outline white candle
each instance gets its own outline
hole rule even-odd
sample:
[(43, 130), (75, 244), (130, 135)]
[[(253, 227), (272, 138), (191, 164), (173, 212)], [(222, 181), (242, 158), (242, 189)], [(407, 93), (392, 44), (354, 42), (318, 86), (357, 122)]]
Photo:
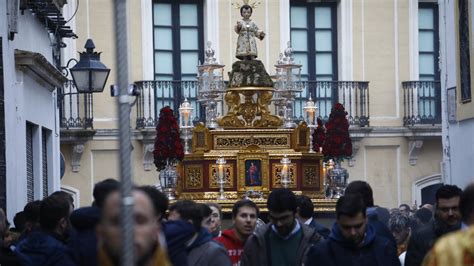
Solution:
[(288, 176), (288, 165), (285, 164), (285, 166), (284, 164), (281, 171), (282, 179), (286, 179)]
[(221, 181), (224, 179), (224, 171), (223, 166), (224, 165), (220, 164), (218, 166), (218, 176)]
[(314, 110), (310, 109), (308, 112), (309, 118), (309, 123), (312, 124), (314, 123), (314, 112), (315, 114)]
[(189, 118), (189, 113), (190, 112), (187, 111), (183, 112), (184, 122), (184, 126), (188, 126)]

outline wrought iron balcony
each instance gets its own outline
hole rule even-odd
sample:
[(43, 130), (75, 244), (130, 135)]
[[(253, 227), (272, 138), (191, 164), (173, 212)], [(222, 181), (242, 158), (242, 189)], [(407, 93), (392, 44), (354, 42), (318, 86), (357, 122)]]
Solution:
[[(303, 81), (303, 91), (297, 95), (294, 108), (295, 120), (303, 120), (303, 107), (310, 94), (315, 101), (319, 109), (319, 115), (324, 120), (328, 119), (332, 106), (338, 102), (344, 105), (348, 113), (348, 119), (350, 124), (362, 127), (369, 126), (369, 99), (368, 82), (346, 81)], [(154, 128), (161, 108), (168, 105), (175, 111), (176, 117), (180, 102), (186, 97), (194, 107), (193, 121), (199, 121), (204, 119), (203, 111), (197, 100), (197, 81), (161, 81), (141, 81), (135, 82), (140, 92), (137, 102), (137, 112), (136, 129)]]
[(295, 116), (294, 120), (303, 120), (303, 107), (308, 98), (310, 93), (318, 108), (319, 116), (323, 121), (327, 121), (328, 119), (333, 105), (338, 102), (344, 105), (345, 108), (348, 113), (348, 120), (350, 125), (361, 126), (359, 127), (369, 126), (369, 93), (368, 82), (362, 81), (303, 81), (303, 91), (297, 97), (295, 102), (294, 111)]
[(137, 112), (136, 127), (137, 129), (154, 128), (158, 119), (160, 109), (165, 106), (170, 106), (173, 110), (177, 118), (178, 116), (178, 109), (181, 102), (184, 98), (188, 99), (194, 109), (192, 117), (194, 121), (199, 121), (201, 114), (200, 106), (197, 100), (197, 81), (166, 81), (160, 80), (158, 81), (139, 81), (135, 83), (140, 93), (137, 100)]
[(433, 125), (441, 123), (441, 110), (440, 87), (440, 81), (407, 81), (402, 83), (403, 91), (404, 112), (404, 116), (403, 120), (404, 126), (424, 125), (429, 124)]
[(72, 80), (68, 80), (64, 85), (63, 88), (60, 88), (58, 99), (58, 103), (60, 112), (60, 125), (61, 129), (93, 129), (93, 97), (91, 93), (85, 94), (78, 92)]

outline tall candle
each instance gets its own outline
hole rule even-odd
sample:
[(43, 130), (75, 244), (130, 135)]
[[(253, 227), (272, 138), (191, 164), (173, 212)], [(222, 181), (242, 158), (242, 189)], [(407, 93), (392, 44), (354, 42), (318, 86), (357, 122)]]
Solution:
[(218, 176), (220, 180), (223, 180), (224, 178), (224, 173), (223, 169), (224, 171), (223, 167), (225, 167), (221, 164), (219, 164), (218, 167)]
[(288, 175), (288, 165), (284, 164), (286, 165), (283, 165), (281, 172), (282, 178), (287, 179)]
[(184, 119), (184, 126), (188, 126), (189, 118), (189, 113), (188, 111), (184, 111), (183, 113)]
[(312, 124), (314, 123), (314, 114), (315, 114), (314, 110), (310, 109), (308, 112), (309, 118), (309, 123)]

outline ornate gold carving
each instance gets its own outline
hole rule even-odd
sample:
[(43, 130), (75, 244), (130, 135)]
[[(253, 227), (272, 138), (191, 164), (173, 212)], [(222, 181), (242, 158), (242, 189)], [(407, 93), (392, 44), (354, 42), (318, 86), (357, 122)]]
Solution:
[[(227, 90), (224, 99), (229, 108), (227, 114), (218, 120), (218, 123), (221, 127), (228, 128), (236, 127), (235, 128), (249, 127), (264, 128), (276, 128), (282, 125), (283, 121), (280, 117), (271, 114), (268, 107), (273, 96), (273, 88), (269, 87), (240, 87), (238, 88), (231, 88)], [(244, 98), (244, 102), (241, 104), (241, 94)], [(257, 101), (253, 98), (256, 93), (257, 97)]]
[[(224, 165), (224, 179), (225, 181), (224, 188), (232, 188), (234, 184), (233, 185), (234, 181), (233, 174), (234, 173), (232, 164), (228, 164)], [(216, 164), (210, 164), (209, 167), (209, 188), (219, 188), (219, 186), (217, 182), (218, 178), (217, 173), (218, 165)]]
[(303, 187), (308, 188), (320, 188), (320, 168), (319, 164), (302, 164), (302, 179)]
[(214, 135), (214, 143), (215, 149), (239, 149), (247, 147), (251, 145), (257, 145), (263, 148), (290, 148), (290, 136), (283, 134), (278, 135), (250, 135), (246, 136), (224, 135)]
[(238, 192), (244, 193), (249, 190), (258, 191), (269, 192), (269, 154), (255, 145), (250, 145), (246, 150), (240, 150), (237, 154), (238, 185)]
[(268, 106), (270, 103), (273, 96), (273, 92), (271, 91), (262, 91), (259, 96), (257, 100), (258, 109), (257, 114), (261, 116), (261, 119), (254, 122), (254, 126), (257, 127), (278, 127), (282, 125), (283, 124), (283, 120), (277, 116), (271, 114), (271, 113), (268, 108)]
[[(281, 177), (282, 179), (281, 173), (282, 167), (283, 169), (283, 164), (279, 163), (275, 164), (273, 164), (272, 171), (272, 187), (275, 188), (280, 188), (282, 187), (281, 182)], [(290, 183), (288, 187), (289, 188), (296, 188), (297, 186), (296, 182), (297, 178), (296, 171), (296, 165), (295, 163), (291, 163), (288, 168), (289, 172)]]
[[(219, 192), (198, 192), (192, 193), (184, 192), (179, 195), (179, 200), (211, 200), (216, 203), (216, 199), (219, 194)], [(238, 193), (234, 191), (232, 192), (224, 192), (227, 199), (233, 201), (228, 201), (234, 203), (236, 198), (237, 200), (238, 198)]]
[(203, 187), (203, 166), (200, 164), (189, 164), (191, 165), (186, 165), (184, 166), (185, 174), (185, 189), (202, 189)]
[(308, 151), (309, 149), (309, 129), (306, 123), (307, 122), (301, 121), (297, 127), (294, 132), (294, 138), (295, 142), (294, 143), (294, 147), (295, 151)]
[(192, 149), (193, 153), (201, 153), (206, 152), (210, 150), (210, 143), (209, 139), (210, 137), (209, 133), (209, 129), (205, 127), (204, 123), (200, 122), (201, 123), (198, 123), (193, 131), (192, 144)]
[[(217, 203), (221, 206), (224, 213), (232, 213), (232, 208), (235, 202), (236, 201), (241, 198), (241, 195), (236, 192), (225, 192), (225, 196), (227, 197), (227, 200), (215, 200), (219, 193), (217, 192), (200, 192), (198, 193), (181, 193), (179, 196), (179, 200), (185, 200), (183, 199), (193, 200), (199, 203), (213, 202)], [(311, 198), (314, 204), (316, 212), (335, 212), (336, 199), (328, 199), (320, 198), (323, 196), (318, 192), (314, 193), (312, 192), (310, 193), (298, 191), (295, 191), (295, 194), (299, 195), (303, 194)], [(265, 213), (269, 211), (266, 207), (267, 199), (251, 199), (258, 206), (261, 213)]]

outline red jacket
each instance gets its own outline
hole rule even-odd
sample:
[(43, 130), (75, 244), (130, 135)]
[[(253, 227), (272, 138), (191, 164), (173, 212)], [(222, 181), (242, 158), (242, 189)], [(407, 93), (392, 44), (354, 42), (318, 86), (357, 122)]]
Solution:
[(244, 245), (245, 243), (237, 238), (233, 229), (223, 230), (221, 236), (214, 239), (215, 240), (224, 245), (224, 246), (228, 251), (229, 256), (233, 265), (237, 265), (240, 259), (241, 254), (243, 253)]

